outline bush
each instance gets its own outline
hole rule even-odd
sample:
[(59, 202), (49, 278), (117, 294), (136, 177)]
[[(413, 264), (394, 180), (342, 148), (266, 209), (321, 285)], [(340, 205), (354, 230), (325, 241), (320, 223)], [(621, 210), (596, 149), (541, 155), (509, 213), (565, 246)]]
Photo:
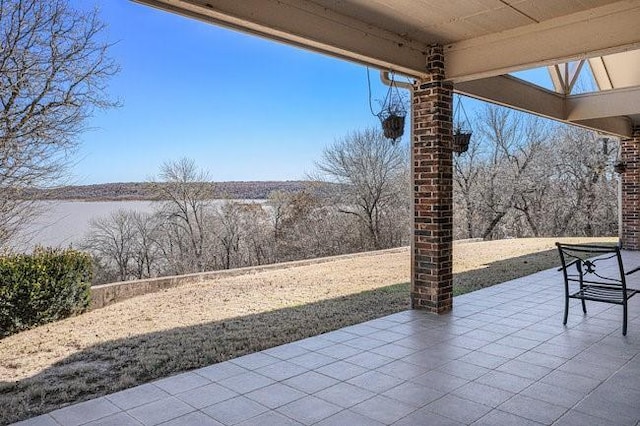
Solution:
[(0, 338), (39, 325), (68, 317), (86, 310), (89, 305), (92, 270), (91, 258), (87, 254), (71, 249), (64, 250), (37, 248), (32, 255), (24, 254), (14, 254), (0, 257)]

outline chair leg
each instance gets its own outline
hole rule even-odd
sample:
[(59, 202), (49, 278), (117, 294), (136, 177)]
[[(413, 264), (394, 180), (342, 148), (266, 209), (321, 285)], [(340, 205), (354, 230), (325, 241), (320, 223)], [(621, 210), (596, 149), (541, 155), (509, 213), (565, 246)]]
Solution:
[(563, 325), (566, 325), (567, 323), (568, 317), (569, 299), (568, 297), (565, 297), (565, 305), (564, 316)]
[(623, 304), (623, 328), (622, 332), (623, 336), (626, 336), (627, 330), (627, 306), (626, 299)]
[(586, 308), (586, 304), (585, 299), (581, 299), (583, 313), (586, 314), (587, 312)]

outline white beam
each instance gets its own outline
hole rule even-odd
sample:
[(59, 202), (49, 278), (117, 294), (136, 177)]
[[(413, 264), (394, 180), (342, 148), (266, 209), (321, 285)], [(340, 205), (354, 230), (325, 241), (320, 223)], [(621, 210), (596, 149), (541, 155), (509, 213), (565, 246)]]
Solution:
[(512, 76), (505, 75), (458, 83), (454, 85), (455, 91), (478, 99), (535, 114), (557, 120), (563, 120), (565, 116), (564, 96), (560, 94), (550, 91)]
[(640, 108), (640, 87), (616, 89), (571, 96), (567, 98), (567, 119), (573, 121), (637, 114)]
[(636, 49), (640, 48), (640, 0), (625, 0), (589, 10), (472, 39), (445, 46), (446, 79), (458, 82), (505, 74), (518, 70), (550, 65)]
[(300, 0), (132, 0), (154, 7), (219, 25), (338, 57), (387, 70), (391, 69), (408, 76), (423, 77), (428, 73), (425, 68), (427, 45), (410, 40), (399, 35), (367, 24), (359, 20), (339, 14), (310, 1)]
[[(632, 113), (637, 106), (637, 102), (626, 105), (614, 106), (619, 102), (625, 102), (638, 96), (638, 89), (620, 89), (607, 94), (593, 93), (568, 97), (545, 89), (512, 76), (506, 75), (459, 83), (454, 86), (455, 91), (484, 101), (531, 113), (551, 119), (623, 137), (630, 137), (632, 132), (632, 121), (623, 115)], [(606, 107), (600, 108), (599, 101), (609, 105), (613, 109), (607, 112)]]

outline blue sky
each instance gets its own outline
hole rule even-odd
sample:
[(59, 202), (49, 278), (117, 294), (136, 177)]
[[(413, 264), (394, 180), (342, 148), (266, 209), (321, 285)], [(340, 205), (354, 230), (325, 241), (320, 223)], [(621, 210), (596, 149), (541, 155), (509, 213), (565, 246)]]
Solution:
[[(87, 125), (90, 129), (81, 136), (79, 149), (74, 157), (73, 182), (79, 184), (110, 182), (143, 181), (155, 175), (163, 161), (191, 157), (217, 181), (244, 180), (302, 180), (320, 157), (324, 147), (352, 131), (380, 124), (370, 113), (366, 67), (204, 23), (124, 0), (71, 0), (72, 6), (83, 9), (99, 4), (101, 18), (108, 26), (107, 39), (115, 43), (110, 54), (121, 65), (121, 72), (111, 80), (109, 91), (112, 97), (121, 101), (122, 107), (96, 113)], [(387, 88), (381, 84), (376, 70), (371, 70), (372, 96), (374, 100), (384, 98)], [(471, 116), (479, 103), (466, 99), (465, 108)], [(523, 75), (536, 80), (544, 79), (544, 70)]]
[[(155, 174), (163, 161), (186, 157), (194, 158), (201, 167), (208, 169), (213, 180), (298, 180), (310, 171), (326, 145), (354, 130), (377, 124), (377, 119), (369, 112), (366, 67), (258, 38), (161, 11), (125, 0), (108, 0), (99, 3), (101, 19), (108, 24), (107, 39), (117, 42), (110, 53), (123, 70), (110, 81), (109, 93), (123, 103), (122, 107), (97, 113), (87, 125), (92, 129), (81, 136), (74, 169), (74, 182), (81, 184), (122, 181), (143, 181)], [(384, 98), (387, 89), (379, 83), (378, 72), (371, 70), (373, 98)], [(85, 8), (96, 2), (84, 0), (71, 0), (74, 7)]]

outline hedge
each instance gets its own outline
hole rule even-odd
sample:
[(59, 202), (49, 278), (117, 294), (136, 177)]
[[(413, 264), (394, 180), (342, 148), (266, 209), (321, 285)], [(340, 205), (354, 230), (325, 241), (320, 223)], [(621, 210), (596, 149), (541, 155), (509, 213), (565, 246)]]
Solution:
[(36, 248), (32, 254), (13, 254), (0, 257), (0, 338), (42, 324), (65, 318), (84, 311), (89, 307), (92, 270), (90, 255), (71, 249), (54, 249)]

